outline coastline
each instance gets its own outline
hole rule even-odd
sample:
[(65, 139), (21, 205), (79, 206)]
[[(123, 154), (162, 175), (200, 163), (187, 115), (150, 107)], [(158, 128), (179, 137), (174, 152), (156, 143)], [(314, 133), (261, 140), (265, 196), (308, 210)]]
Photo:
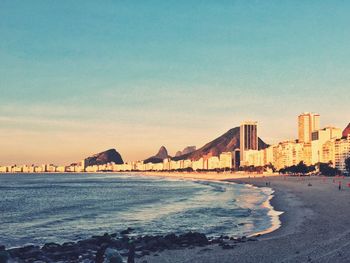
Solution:
[[(283, 207), (276, 209), (272, 202), (275, 195), (275, 191), (270, 187), (265, 184), (271, 178), (276, 177), (281, 175), (271, 175), (252, 173), (227, 173), (205, 172), (198, 173), (194, 172), (168, 172), (170, 173), (162, 172), (140, 172), (140, 174), (131, 172), (129, 173), (123, 173), (126, 174), (143, 176), (148, 177), (146, 176), (169, 178), (175, 179), (194, 180), (200, 180), (207, 181), (237, 183), (246, 185), (251, 187), (262, 188), (269, 188), (272, 192), (269, 197), (264, 203), (263, 206), (269, 209), (269, 215), (272, 221), (272, 225), (265, 230), (252, 233), (247, 237), (253, 237), (257, 236), (266, 235), (273, 232), (282, 227), (282, 222), (280, 218), (283, 213)], [(249, 183), (239, 180), (244, 180), (245, 179), (260, 179), (264, 181), (260, 184)]]
[[(250, 185), (254, 187), (267, 187), (274, 190), (268, 203), (277, 211), (284, 211), (279, 217), (282, 225), (275, 230), (258, 234), (256, 238), (240, 239), (224, 239), (204, 245), (190, 245), (183, 247), (173, 247), (152, 251), (140, 258), (135, 259), (137, 263), (156, 263), (167, 262), (171, 263), (242, 262), (349, 262), (350, 254), (350, 231), (347, 226), (350, 215), (350, 178), (302, 177), (271, 176), (251, 174), (240, 177), (235, 174), (228, 174), (219, 176), (215, 173), (203, 174), (191, 174), (147, 173), (139, 176), (151, 176), (191, 180), (202, 180), (228, 182)], [(338, 182), (342, 182), (342, 191), (338, 190)], [(83, 240), (78, 242), (87, 242)], [(128, 173), (134, 175), (136, 173)]]
[[(30, 255), (33, 254), (33, 255), (48, 256), (50, 259), (53, 255), (49, 253), (56, 253), (58, 258), (68, 252), (76, 255), (80, 251), (84, 251), (85, 247), (78, 244), (84, 244), (88, 243), (89, 249), (96, 249), (96, 243), (99, 247), (103, 243), (105, 238), (120, 238), (121, 236), (117, 234), (111, 234), (113, 235), (102, 236), (98, 236), (73, 242), (66, 240), (66, 243), (60, 244), (50, 243), (46, 243), (44, 246), (40, 247), (36, 245), (30, 245), (19, 247), (8, 248), (8, 250), (12, 256), (18, 256), (22, 253)], [(203, 172), (199, 178), (196, 173), (194, 174), (186, 174), (185, 179), (188, 180), (195, 180), (212, 181), (224, 183), (233, 183), (225, 179), (232, 178), (232, 174), (225, 174), (218, 178), (218, 173), (213, 173), (205, 174)], [(190, 241), (188, 242), (188, 246), (199, 246), (203, 247), (209, 244), (225, 244), (224, 240), (219, 237), (215, 237), (207, 243), (198, 243)], [(178, 174), (167, 174), (167, 178), (173, 178), (180, 179), (185, 177)], [(139, 176), (159, 177), (165, 174), (164, 173), (156, 174), (153, 173), (145, 175), (140, 173)], [(242, 238), (235, 236), (235, 242), (241, 242), (240, 239)], [(176, 248), (176, 242), (168, 249), (174, 249), (174, 245)], [(157, 238), (163, 239), (167, 236), (158, 236)], [(102, 240), (101, 242), (94, 240), (88, 241), (92, 239)], [(204, 235), (199, 233), (194, 233), (194, 235)], [(269, 199), (264, 202), (269, 204)], [(252, 239), (248, 235), (247, 240)], [(130, 173), (131, 175), (135, 176), (135, 173)], [(179, 236), (180, 241), (184, 239)], [(161, 251), (165, 248), (159, 247)], [(124, 257), (127, 252), (124, 252)], [(89, 257), (93, 256), (90, 253)], [(250, 185), (250, 187), (256, 187), (251, 185)], [(225, 180), (221, 180), (224, 178)]]
[[(164, 172), (145, 172), (138, 174), (141, 176), (149, 176), (189, 180), (198, 180), (222, 182), (236, 183), (240, 184), (244, 184), (251, 187), (262, 188), (269, 188), (272, 192), (269, 197), (264, 203), (263, 206), (269, 209), (269, 215), (272, 221), (272, 225), (267, 229), (263, 231), (259, 231), (255, 232), (247, 237), (252, 237), (257, 236), (266, 235), (273, 232), (282, 227), (283, 223), (280, 216), (284, 214), (283, 205), (277, 209), (276, 208), (273, 202), (275, 195), (275, 190), (265, 184), (271, 179), (269, 178), (280, 177), (280, 175), (271, 175), (252, 173), (227, 173), (205, 172), (198, 173), (196, 172), (172, 172), (168, 173)], [(244, 181), (249, 179), (256, 180), (263, 180), (258, 184), (253, 182), (251, 183)], [(126, 173), (132, 175), (138, 175), (137, 173)]]
[[(259, 187), (264, 187), (267, 181), (271, 182), (271, 187), (274, 191), (274, 195), (270, 202), (276, 211), (285, 211), (280, 217), (282, 223), (281, 227), (274, 231), (260, 236), (257, 242), (247, 242), (234, 244), (232, 249), (226, 250), (216, 245), (211, 245), (205, 248), (198, 248), (178, 250), (167, 250), (154, 256), (150, 255), (137, 261), (141, 263), (144, 259), (149, 263), (169, 262), (174, 263), (215, 262), (292, 262), (349, 262), (350, 254), (350, 231), (347, 226), (350, 215), (350, 208), (349, 203), (350, 197), (349, 178), (300, 177), (275, 177), (244, 178), (228, 180), (237, 183), (250, 184)], [(340, 192), (337, 185), (341, 180), (343, 188)]]

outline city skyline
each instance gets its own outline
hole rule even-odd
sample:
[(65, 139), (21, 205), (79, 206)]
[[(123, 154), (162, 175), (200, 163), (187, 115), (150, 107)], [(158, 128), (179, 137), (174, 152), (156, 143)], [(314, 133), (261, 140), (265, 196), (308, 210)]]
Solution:
[(243, 121), (240, 126), (230, 130), (198, 150), (194, 149), (189, 155), (185, 154), (171, 158), (163, 145), (157, 155), (148, 159), (127, 161), (114, 149), (95, 154), (78, 162), (74, 162), (68, 166), (64, 165), (47, 164), (37, 165), (14, 165), (0, 166), (0, 172), (11, 173), (38, 173), (51, 172), (56, 173), (107, 172), (150, 171), (176, 171), (180, 172), (201, 171), (236, 171), (243, 170), (261, 172), (276, 172), (283, 173), (289, 169), (305, 167), (304, 173), (321, 170), (325, 172), (324, 167), (328, 167), (328, 173), (339, 174), (347, 172), (346, 161), (350, 156), (350, 122), (344, 130), (339, 128), (328, 126), (321, 128), (320, 123), (321, 116), (317, 113), (303, 112), (298, 117), (298, 139), (285, 140), (272, 145), (268, 145), (262, 142), (258, 144), (258, 121)]
[[(348, 131), (350, 124), (350, 122), (344, 129), (330, 125), (320, 126), (320, 114), (312, 112), (303, 112), (297, 116), (297, 138), (280, 139), (278, 142), (271, 143), (265, 142), (270, 150), (273, 148), (286, 143), (291, 144), (306, 145), (312, 152), (307, 152), (307, 163), (311, 163), (315, 164), (320, 162), (320, 152), (318, 152), (322, 147), (324, 143), (330, 140), (334, 143), (331, 139), (346, 139)], [(230, 152), (221, 152), (224, 154), (228, 153), (232, 155), (232, 164), (235, 163), (235, 153), (238, 149), (240, 153), (240, 165), (245, 167), (248, 163), (252, 163), (255, 166), (262, 161), (261, 157), (257, 157), (257, 154), (265, 154), (263, 148), (261, 151), (259, 146), (258, 148), (258, 139), (262, 139), (258, 131), (258, 121), (247, 120), (240, 123), (240, 126), (234, 128), (239, 128), (240, 138), (240, 146), (238, 146)], [(53, 165), (54, 168), (57, 164), (61, 168), (78, 165), (82, 165), (85, 169), (85, 166), (80, 163), (85, 163), (85, 161), (88, 156), (83, 156), (83, 161), (71, 160), (65, 164), (55, 162), (41, 163), (43, 165)], [(36, 166), (40, 163), (31, 163), (27, 161), (27, 162), (20, 164), (16, 163), (10, 164), (0, 164), (0, 167), (10, 167), (13, 165), (20, 167), (27, 166), (25, 167)], [(124, 164), (126, 164), (143, 162), (147, 157), (139, 159), (124, 159)], [(200, 159), (207, 160), (213, 157), (217, 157), (222, 154), (212, 156), (209, 152), (207, 155), (203, 155)], [(176, 157), (176, 155), (169, 152), (168, 151), (169, 157)], [(212, 142), (216, 141), (219, 138), (217, 138), (209, 141)], [(308, 140), (304, 139), (305, 134), (307, 134)], [(196, 148), (198, 149), (203, 146), (208, 145), (206, 144)], [(250, 158), (249, 162), (246, 158)], [(163, 148), (164, 144), (160, 147)]]
[(200, 147), (211, 139), (231, 128), (239, 126), (241, 121), (250, 119), (259, 121), (259, 136), (270, 144), (293, 138), (298, 138), (296, 116), (304, 111), (317, 112), (322, 116), (321, 127), (331, 125), (344, 129), (349, 121), (350, 39), (348, 10), (350, 3), (338, 2), (281, 3), (268, 1), (249, 3), (244, 2), (195, 4), (188, 2), (165, 3), (155, 0), (153, 5), (142, 3), (96, 3), (85, 1), (50, 3), (46, 2), (24, 3), (13, 1), (0, 1), (0, 35), (2, 39), (0, 46), (0, 147), (0, 165), (19, 163), (55, 163), (66, 164), (107, 148), (116, 148), (128, 160), (139, 160), (149, 157), (164, 144), (172, 154), (189, 145)]

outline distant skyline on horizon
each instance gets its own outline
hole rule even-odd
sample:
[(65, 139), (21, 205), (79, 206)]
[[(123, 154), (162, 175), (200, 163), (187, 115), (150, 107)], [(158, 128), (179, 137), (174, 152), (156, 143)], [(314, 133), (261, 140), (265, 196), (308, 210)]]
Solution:
[(310, 1), (306, 2), (284, 1), (220, 1), (200, 3), (193, 1), (160, 1), (134, 2), (108, 1), (101, 3), (91, 1), (27, 2), (2, 0), (0, 4), (0, 125), (0, 165), (42, 163), (68, 164), (109, 148), (116, 148), (126, 160), (141, 160), (155, 154), (163, 144), (171, 155), (191, 144), (198, 148), (246, 120), (258, 120), (259, 136), (269, 144), (284, 140), (297, 138), (297, 116), (305, 110), (321, 114), (321, 128), (330, 125), (344, 129), (350, 121), (349, 103), (350, 99), (350, 30), (349, 1)]

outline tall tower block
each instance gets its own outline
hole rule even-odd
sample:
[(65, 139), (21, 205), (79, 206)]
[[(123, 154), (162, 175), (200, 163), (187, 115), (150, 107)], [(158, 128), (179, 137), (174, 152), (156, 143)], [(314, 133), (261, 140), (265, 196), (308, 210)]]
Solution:
[(306, 112), (308, 113), (302, 113), (302, 114), (298, 116), (298, 136), (299, 142), (309, 143), (312, 139), (312, 132), (316, 131), (320, 129), (320, 115), (315, 113), (310, 113)]
[(258, 137), (257, 122), (255, 121), (246, 121), (241, 124), (240, 129), (240, 161), (243, 162), (245, 161), (245, 152), (249, 150), (258, 150)]

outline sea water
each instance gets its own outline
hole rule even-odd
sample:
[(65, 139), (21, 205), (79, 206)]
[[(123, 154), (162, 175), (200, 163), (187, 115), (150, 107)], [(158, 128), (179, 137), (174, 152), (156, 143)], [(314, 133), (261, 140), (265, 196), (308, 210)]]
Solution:
[(272, 207), (266, 204), (271, 197), (272, 192), (271, 188), (258, 188), (246, 185), (223, 182), (173, 179), (157, 177), (143, 176), (139, 174), (0, 174), (0, 243), (8, 247), (21, 246), (29, 244), (43, 245), (48, 242), (54, 242), (61, 243), (69, 241), (74, 241), (105, 233), (115, 233), (130, 227), (134, 228), (134, 235), (151, 235), (173, 233), (179, 234), (189, 231), (197, 231), (212, 236), (228, 235), (233, 236), (243, 236), (265, 231), (273, 227), (274, 221)]

